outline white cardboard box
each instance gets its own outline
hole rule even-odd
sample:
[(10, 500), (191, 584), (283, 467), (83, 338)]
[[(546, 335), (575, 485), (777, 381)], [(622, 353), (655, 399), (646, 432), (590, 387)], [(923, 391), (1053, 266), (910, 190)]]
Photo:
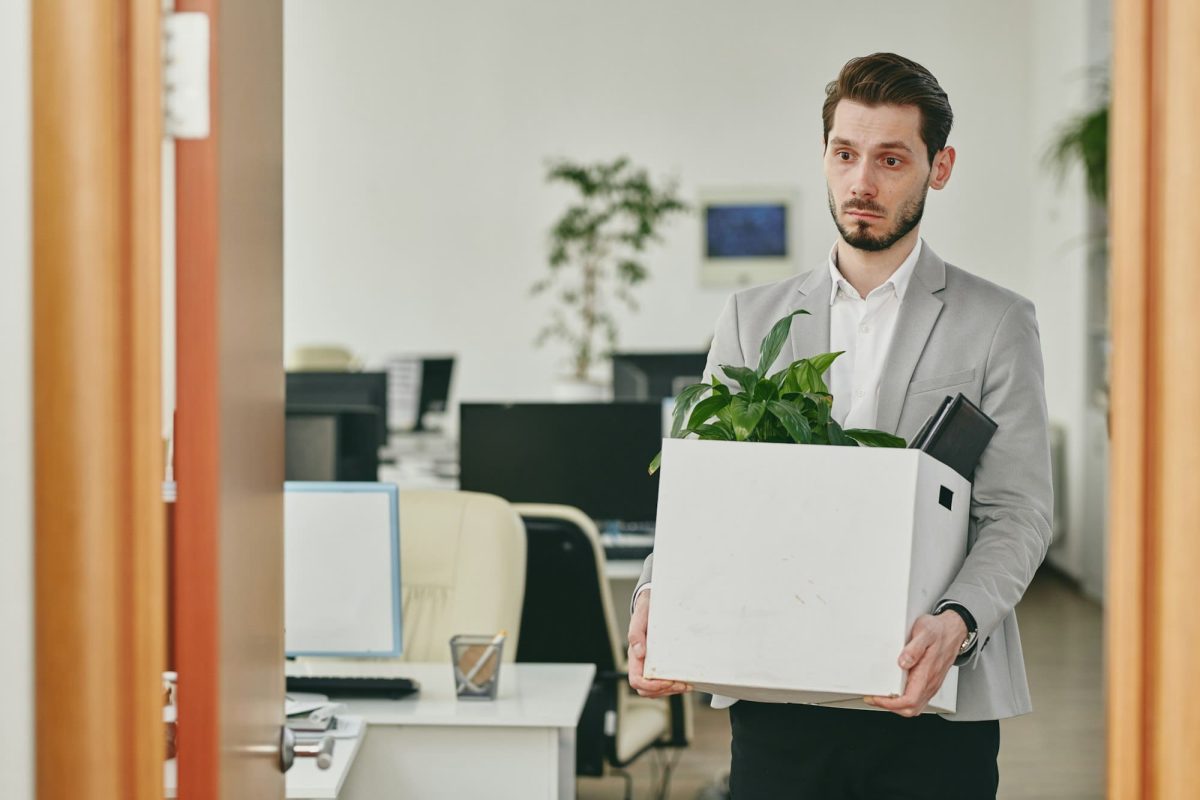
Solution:
[[(652, 600), (645, 666), (645, 676), (685, 681), (702, 690), (746, 700), (814, 703), (864, 708), (863, 695), (903, 694), (907, 673), (896, 664), (915, 619), (933, 609), (964, 560), (971, 486), (959, 474), (922, 452), (909, 449), (820, 446), (669, 439), (664, 441), (656, 534)], [(957, 668), (952, 668), (927, 711), (953, 714), (957, 696)]]

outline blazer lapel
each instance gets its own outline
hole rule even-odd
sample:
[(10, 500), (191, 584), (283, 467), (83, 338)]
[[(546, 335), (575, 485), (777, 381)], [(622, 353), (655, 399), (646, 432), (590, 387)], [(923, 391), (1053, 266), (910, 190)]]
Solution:
[(796, 308), (805, 310), (810, 313), (793, 318), (790, 329), (789, 344), (792, 350), (791, 357), (785, 360), (784, 364), (827, 352), (829, 348), (830, 334), (830, 296), (832, 281), (827, 267), (823, 266), (813, 270), (797, 289), (800, 297)]
[(888, 432), (896, 431), (912, 375), (944, 305), (938, 294), (945, 288), (945, 264), (927, 244), (923, 244), (922, 251), (900, 307), (893, 337), (880, 382), (876, 424), (877, 429)]

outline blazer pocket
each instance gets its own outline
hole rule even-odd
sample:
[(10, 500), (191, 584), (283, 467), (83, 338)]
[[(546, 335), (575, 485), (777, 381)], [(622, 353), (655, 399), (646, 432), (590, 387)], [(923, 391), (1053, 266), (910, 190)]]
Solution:
[(912, 395), (936, 390), (972, 382), (975, 378), (976, 370), (972, 368), (943, 375), (914, 381), (910, 383), (907, 394)]

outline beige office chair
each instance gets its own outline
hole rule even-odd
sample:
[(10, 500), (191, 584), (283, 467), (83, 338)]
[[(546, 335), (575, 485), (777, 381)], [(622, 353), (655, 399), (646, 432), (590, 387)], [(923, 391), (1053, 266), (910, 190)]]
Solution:
[(504, 661), (514, 661), (517, 650), (526, 573), (526, 545), (524, 525), (511, 504), (493, 495), (459, 491), (401, 491), (399, 497), (403, 642), (402, 660), (420, 662), (450, 662), (449, 639), (455, 634), (493, 634), (503, 629), (509, 633), (501, 654)]
[[(556, 505), (520, 504), (514, 506), (525, 522), (528, 550), (525, 602), (521, 621), (522, 637), (517, 657), (520, 662), (594, 663), (598, 672), (576, 732), (576, 774), (596, 776), (603, 775), (605, 762), (626, 780), (626, 798), (632, 797), (632, 780), (623, 768), (645, 752), (657, 748), (686, 746), (692, 736), (691, 697), (655, 699), (638, 697), (628, 686), (625, 632), (617, 630), (608, 580), (605, 574), (605, 557), (594, 522), (577, 508)], [(657, 793), (664, 796), (669, 785), (671, 760), (663, 764)]]
[(310, 344), (294, 347), (290, 352), (286, 361), (286, 370), (291, 371), (331, 371), (336, 372), (361, 370), (364, 364), (345, 346), (330, 344)]

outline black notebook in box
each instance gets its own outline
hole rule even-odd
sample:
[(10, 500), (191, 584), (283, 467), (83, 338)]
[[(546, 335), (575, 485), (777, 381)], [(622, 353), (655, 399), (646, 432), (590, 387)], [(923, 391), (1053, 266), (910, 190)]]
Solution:
[(972, 481), (974, 472), (984, 451), (998, 427), (997, 423), (959, 392), (956, 398), (947, 396), (914, 437), (909, 447), (922, 450), (953, 469), (968, 481)]

